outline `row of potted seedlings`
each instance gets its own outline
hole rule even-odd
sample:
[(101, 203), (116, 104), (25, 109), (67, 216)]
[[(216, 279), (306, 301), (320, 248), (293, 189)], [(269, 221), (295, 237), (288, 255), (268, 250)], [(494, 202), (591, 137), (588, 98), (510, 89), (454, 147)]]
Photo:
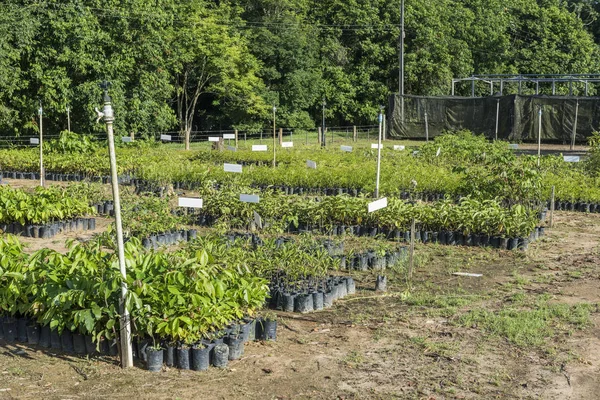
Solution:
[[(149, 339), (136, 340), (133, 344), (134, 350), (134, 357), (146, 363), (147, 367), (150, 371), (160, 371), (163, 365), (185, 369), (190, 369), (198, 371), (205, 370), (211, 365), (222, 368), (227, 367), (229, 361), (238, 359), (243, 355), (245, 342), (257, 340), (276, 340), (277, 332), (277, 320), (273, 315), (267, 314), (264, 318), (246, 319), (240, 324), (232, 324), (222, 331), (213, 333), (210, 340), (206, 339), (190, 346), (181, 344), (174, 344), (170, 341), (164, 341), (160, 346), (152, 346)], [(92, 336), (70, 331), (66, 329), (59, 333), (56, 329), (52, 329), (47, 325), (40, 325), (34, 320), (24, 317), (0, 317), (0, 338), (9, 343), (21, 343), (71, 354), (92, 356), (97, 355), (105, 355), (114, 356), (118, 355), (118, 347), (117, 340), (102, 340), (99, 346), (92, 341)]]
[(49, 239), (60, 233), (75, 232), (80, 231), (95, 230), (96, 224), (95, 218), (76, 218), (68, 221), (57, 221), (44, 224), (22, 224), (17, 222), (13, 222), (8, 224), (0, 224), (0, 231), (5, 233), (17, 235), (34, 238)]
[[(591, 213), (600, 213), (600, 203), (581, 202), (569, 201), (564, 201), (557, 200), (555, 203), (555, 210), (562, 211), (580, 212)], [(550, 207), (550, 202), (548, 202), (548, 207)]]
[(174, 367), (185, 370), (203, 371), (208, 369), (211, 365), (218, 368), (226, 368), (229, 361), (238, 360), (243, 356), (245, 343), (256, 340), (275, 341), (277, 336), (277, 321), (274, 315), (266, 314), (265, 317), (254, 319), (246, 319), (240, 323), (231, 324), (224, 330), (211, 334), (212, 339), (205, 339), (190, 345), (180, 343), (176, 344), (167, 339), (157, 346), (151, 346), (152, 341), (148, 339), (137, 342), (137, 357), (146, 363), (148, 370), (155, 372), (161, 371), (163, 366)]
[(348, 295), (354, 294), (356, 290), (355, 283), (352, 277), (348, 276), (332, 276), (322, 279), (311, 278), (303, 280), (293, 280), (291, 283), (286, 276), (279, 274), (273, 277), (270, 283), (270, 290), (271, 296), (270, 305), (272, 308), (288, 312), (305, 313), (322, 310), (331, 307), (335, 301), (343, 298)]
[(148, 249), (151, 248), (157, 249), (161, 246), (166, 246), (175, 245), (181, 242), (189, 242), (197, 237), (197, 229), (190, 229), (188, 230), (178, 230), (153, 234), (141, 240), (142, 246)]
[(60, 350), (68, 354), (89, 355), (94, 355), (98, 354), (116, 356), (118, 353), (118, 348), (116, 340), (103, 340), (98, 347), (93, 341), (91, 335), (85, 335), (65, 329), (61, 332), (55, 329), (51, 329), (49, 325), (41, 325), (34, 320), (24, 317), (13, 317), (5, 316), (0, 318), (0, 338), (8, 342), (18, 342), (25, 343), (55, 350)]

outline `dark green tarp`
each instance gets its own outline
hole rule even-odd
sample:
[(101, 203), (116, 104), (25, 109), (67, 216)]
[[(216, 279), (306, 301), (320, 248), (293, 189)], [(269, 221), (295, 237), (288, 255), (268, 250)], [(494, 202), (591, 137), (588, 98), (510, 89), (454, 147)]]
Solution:
[(581, 143), (585, 142), (592, 132), (600, 129), (600, 97), (525, 96), (519, 95), (481, 97), (436, 97), (404, 96), (404, 121), (402, 117), (402, 97), (394, 95), (390, 97), (390, 110), (388, 122), (388, 136), (396, 138), (425, 138), (425, 111), (427, 115), (430, 139), (446, 131), (466, 129), (478, 134), (483, 134), (490, 139), (496, 136), (496, 116), (498, 107), (498, 138), (513, 141), (537, 141), (539, 119), (537, 114), (540, 106), (542, 110), (542, 125), (541, 136), (543, 142), (570, 143), (572, 137), (576, 111), (577, 117), (576, 142)]

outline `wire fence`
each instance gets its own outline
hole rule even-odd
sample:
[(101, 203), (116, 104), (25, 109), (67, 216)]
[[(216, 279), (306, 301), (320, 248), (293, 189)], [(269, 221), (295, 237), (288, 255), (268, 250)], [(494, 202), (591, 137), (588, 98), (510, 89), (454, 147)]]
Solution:
[[(274, 133), (272, 129), (257, 131), (250, 131), (227, 129), (229, 130), (207, 130), (190, 132), (190, 143), (198, 143), (223, 140), (230, 145), (237, 135), (238, 142), (255, 141), (268, 143), (272, 141)], [(379, 125), (362, 125), (360, 126), (340, 126), (326, 127), (325, 132), (326, 144), (332, 144), (360, 140), (377, 140)], [(276, 128), (275, 133), (276, 141), (281, 134), (282, 142), (294, 142), (307, 145), (319, 142), (320, 128), (310, 129)], [(0, 148), (16, 148), (37, 147), (39, 143), (39, 135), (32, 134), (12, 137), (0, 136)], [(133, 135), (135, 141), (136, 137), (150, 138), (167, 143), (185, 144), (185, 136), (179, 131), (164, 131)], [(43, 134), (43, 141), (55, 140), (59, 138), (59, 134)], [(91, 138), (98, 141), (105, 140), (105, 135), (89, 134)], [(116, 140), (129, 141), (130, 136), (116, 134)]]

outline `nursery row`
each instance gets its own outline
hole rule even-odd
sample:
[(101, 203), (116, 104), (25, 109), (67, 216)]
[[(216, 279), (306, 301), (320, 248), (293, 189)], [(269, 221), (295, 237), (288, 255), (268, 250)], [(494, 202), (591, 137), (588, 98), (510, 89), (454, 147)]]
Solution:
[(0, 223), (0, 232), (34, 238), (49, 239), (60, 233), (75, 232), (80, 231), (95, 230), (96, 224), (95, 218), (75, 218), (75, 219), (64, 221), (59, 221), (43, 224), (29, 224), (23, 225), (18, 222), (13, 222), (8, 224), (4, 223)]
[(90, 206), (86, 198), (81, 199), (71, 191), (56, 187), (52, 187), (47, 189), (39, 187), (32, 193), (20, 189), (16, 189), (6, 186), (0, 186), (0, 224), (8, 224), (17, 223), (24, 227), (28, 225), (44, 225), (55, 222), (71, 220), (93, 214), (94, 210)]
[[(543, 156), (540, 168), (535, 157), (528, 156), (516, 157), (504, 142), (489, 143), (483, 137), (461, 132), (441, 136), (419, 148), (418, 153), (384, 149), (381, 177), (380, 194), (396, 196), (405, 191), (414, 191), (413, 182), (417, 183), (417, 191), (424, 193), (467, 196), (472, 195), (482, 199), (499, 198), (518, 202), (549, 199), (551, 186), (556, 186), (556, 198), (565, 201), (600, 202), (600, 186), (594, 169), (587, 167), (588, 163), (569, 163), (556, 156)], [(240, 185), (260, 187), (278, 187), (295, 194), (311, 192), (330, 194), (372, 194), (375, 185), (376, 151), (362, 149), (348, 154), (332, 148), (325, 152), (295, 150), (279, 154), (278, 167), (272, 168), (269, 163), (270, 154), (242, 151), (234, 152), (200, 151), (185, 152), (165, 147), (149, 147), (142, 150), (125, 148), (120, 149), (119, 164), (123, 182), (135, 182), (141, 191), (168, 192), (171, 187), (185, 189), (199, 189), (216, 184), (235, 182)], [(97, 149), (88, 154), (53, 152), (46, 157), (46, 170), (62, 175), (56, 178), (106, 177), (109, 171), (104, 149)], [(38, 168), (35, 150), (0, 150), (4, 171), (36, 172)], [(223, 162), (243, 164), (243, 173), (233, 175), (223, 170)], [(306, 159), (317, 162), (317, 169), (306, 168)]]

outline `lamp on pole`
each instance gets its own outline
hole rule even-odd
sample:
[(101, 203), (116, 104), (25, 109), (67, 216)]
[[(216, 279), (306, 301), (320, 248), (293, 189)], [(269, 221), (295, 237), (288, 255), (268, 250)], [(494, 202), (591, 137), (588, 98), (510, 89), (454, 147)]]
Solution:
[(322, 129), (321, 136), (322, 134), (321, 146), (324, 147), (325, 147), (326, 143), (325, 144), (326, 139), (325, 128), (325, 111), (326, 103), (325, 98), (323, 98), (322, 103)]
[(275, 105), (273, 105), (273, 165), (274, 169), (276, 165), (276, 111), (277, 109)]
[(123, 280), (121, 284), (120, 309), (121, 314), (120, 327), (121, 359), (121, 364), (123, 368), (133, 367), (133, 359), (131, 341), (131, 329), (129, 313), (126, 305), (126, 301), (128, 289), (126, 281), (126, 271), (121, 213), (120, 200), (117, 170), (113, 128), (114, 115), (111, 98), (108, 94), (109, 82), (105, 81), (100, 86), (104, 92), (103, 100), (104, 105), (101, 113), (96, 107), (96, 112), (98, 116), (97, 123), (101, 118), (105, 122), (107, 131), (110, 163), (112, 189), (113, 193), (114, 209), (117, 238), (117, 243), (119, 266)]
[(44, 187), (45, 183), (45, 177), (43, 161), (43, 130), (42, 121), (43, 111), (42, 102), (40, 98), (39, 103), (39, 107), (38, 111), (39, 119), (39, 153), (40, 175), (40, 186)]
[(382, 138), (382, 134), (383, 112), (383, 106), (380, 106), (380, 109), (378, 117), (379, 126), (378, 143), (377, 167), (376, 176), (376, 186), (374, 195), (375, 199), (379, 197), (379, 192), (380, 172), (381, 156)]

